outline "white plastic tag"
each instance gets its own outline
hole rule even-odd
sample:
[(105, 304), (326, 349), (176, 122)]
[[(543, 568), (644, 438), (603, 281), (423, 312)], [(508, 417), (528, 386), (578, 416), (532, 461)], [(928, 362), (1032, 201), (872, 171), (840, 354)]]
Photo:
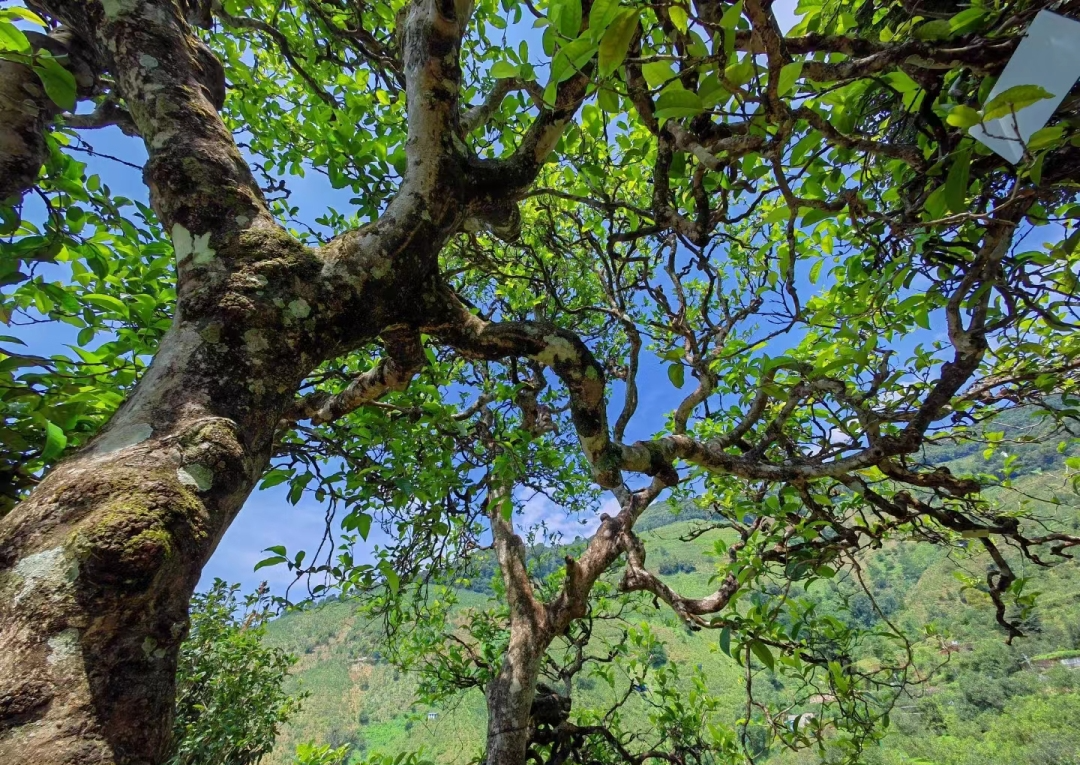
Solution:
[(1045, 10), (1038, 13), (988, 97), (987, 102), (1009, 88), (1020, 85), (1038, 85), (1054, 96), (1036, 102), (1003, 117), (974, 126), (970, 130), (970, 135), (1013, 164), (1017, 163), (1023, 156), (1025, 147), (1032, 134), (1044, 127), (1064, 98), (1080, 76), (1080, 22)]

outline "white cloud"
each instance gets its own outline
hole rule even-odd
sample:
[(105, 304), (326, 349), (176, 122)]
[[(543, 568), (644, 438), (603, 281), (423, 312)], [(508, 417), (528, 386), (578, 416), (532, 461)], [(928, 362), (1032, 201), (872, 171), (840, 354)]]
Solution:
[(516, 530), (523, 535), (542, 524), (546, 527), (547, 535), (560, 535), (564, 541), (571, 541), (580, 536), (589, 537), (599, 525), (601, 513), (614, 514), (618, 512), (618, 503), (613, 497), (605, 501), (597, 513), (572, 513), (542, 493), (536, 493), (528, 497), (520, 511), (514, 518)]
[(852, 443), (852, 439), (849, 435), (839, 428), (834, 428), (830, 431), (829, 438), (829, 442), (832, 444), (845, 444)]

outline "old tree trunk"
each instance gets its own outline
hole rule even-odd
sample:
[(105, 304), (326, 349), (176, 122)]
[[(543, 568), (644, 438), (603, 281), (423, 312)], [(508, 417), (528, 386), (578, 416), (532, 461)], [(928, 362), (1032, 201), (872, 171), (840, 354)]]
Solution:
[[(294, 401), (300, 382), (316, 365), (396, 328), (419, 326), (441, 245), (487, 197), (464, 186), (463, 159), (452, 147), (450, 126), (456, 119), (457, 48), (463, 22), (451, 7), (413, 4), (405, 63), (409, 76), (410, 157), (407, 178), (379, 221), (314, 251), (292, 240), (269, 215), (261, 192), (217, 112), (224, 97), (223, 71), (213, 55), (192, 33), (178, 2), (58, 2), (44, 7), (84, 47), (93, 66), (114, 79), (150, 156), (144, 174), (155, 211), (171, 236), (178, 269), (178, 302), (173, 323), (147, 373), (95, 441), (54, 469), (30, 496), (0, 522), (0, 762), (52, 765), (83, 763), (149, 764), (161, 761), (170, 733), (177, 649), (187, 631), (187, 605), (203, 566), (270, 461), (276, 427)], [(4, 195), (23, 193), (43, 161), (40, 133), (57, 109), (41, 97), (24, 103), (4, 126), (4, 150)], [(373, 384), (392, 384), (389, 371)]]
[[(484, 378), (471, 419), (500, 404), (521, 409), (506, 427), (560, 437), (543, 473), (511, 476), (522, 465), (478, 465), (504, 446), (481, 421), (464, 436), (468, 471), (491, 473), (461, 494), (465, 506), (487, 491), (485, 529), (490, 528), (509, 604), (509, 646), (485, 678), (489, 713), (488, 761), (514, 765), (583, 731), (567, 721), (560, 694), (536, 695), (546, 650), (587, 619), (590, 594), (604, 572), (623, 559), (622, 590), (648, 592), (692, 626), (711, 628), (746, 580), (729, 572), (713, 595), (686, 599), (649, 571), (633, 525), (650, 503), (691, 469), (729, 482), (718, 497), (752, 484), (760, 490), (751, 526), (737, 501), (726, 520), (746, 533), (727, 555), (777, 565), (829, 561), (893, 538), (977, 538), (995, 563), (985, 587), (1009, 636), (1005, 599), (1020, 583), (996, 544), (1064, 556), (1080, 537), (1026, 529), (978, 500), (979, 482), (914, 461), (928, 435), (975, 407), (987, 416), (1077, 389), (1075, 235), (1049, 255), (1017, 256), (1011, 244), (1026, 218), (1073, 220), (1078, 166), (1075, 99), (1022, 173), (978, 149), (959, 126), (1016, 47), (1040, 3), (980, 20), (950, 42), (873, 34), (783, 34), (768, 0), (721, 3), (542, 3), (565, 44), (552, 56), (550, 88), (538, 88), (527, 53), (484, 48), (496, 2), (472, 28), (470, 0), (411, 0), (374, 35), (362, 23), (373, 4), (300, 1), (289, 11), (351, 45), (348, 61), (321, 39), (296, 56), (295, 40), (256, 15), (237, 19), (217, 0), (37, 0), (28, 4), (53, 26), (0, 58), (0, 201), (22, 200), (39, 178), (58, 119), (71, 129), (116, 124), (146, 145), (143, 181), (176, 260), (177, 302), (152, 364), (95, 439), (57, 464), (0, 522), (0, 765), (157, 765), (169, 748), (177, 650), (188, 629), (187, 606), (204, 565), (281, 445), (281, 434), (302, 419), (325, 425), (405, 385), (427, 362), (427, 342)], [(192, 29), (216, 20), (273, 47), (270, 69), (302, 91), (296, 108), (319, 112), (317, 138), (283, 129), (291, 163), (302, 141), (342, 140), (337, 152), (362, 154), (369, 139), (402, 177), (391, 195), (382, 176), (369, 186), (378, 219), (313, 248), (281, 227), (223, 118), (225, 67)], [(514, 485), (564, 480), (612, 491), (619, 501), (546, 601), (530, 582), (523, 541), (512, 528)], [(638, 354), (658, 347), (675, 389), (692, 379), (660, 436), (631, 444), (623, 440), (636, 409)], [(336, 97), (303, 67), (311, 61), (337, 68), (337, 87), (381, 79), (397, 99), (378, 120), (340, 119)], [(67, 111), (47, 93), (31, 64), (41, 59), (67, 68), (69, 95), (98, 102), (94, 114)], [(341, 376), (339, 393), (299, 395), (317, 367), (335, 359), (345, 369), (378, 341), (380, 360)], [(796, 249), (813, 282), (825, 261), (807, 219), (837, 228), (827, 285), (800, 300)], [(931, 314), (948, 330), (933, 329), (934, 354), (914, 356), (915, 383), (884, 338), (930, 328)], [(482, 228), (506, 242), (522, 234), (518, 201), (537, 195), (536, 236), (492, 255), (474, 234)], [(926, 131), (886, 119), (894, 95), (919, 98)], [(587, 97), (595, 96), (542, 184), (532, 186)], [(734, 50), (755, 74), (744, 86), (717, 79)], [(482, 99), (462, 76), (463, 38), (489, 91)], [(624, 384), (623, 412), (608, 426), (607, 376)], [(680, 92), (707, 86), (710, 99), (732, 97), (738, 116)], [(549, 407), (538, 398), (549, 373), (569, 406)], [(688, 40), (684, 5), (716, 50)], [(481, 310), (468, 304), (473, 281), (497, 295)], [(248, 39), (230, 50), (250, 84)], [(361, 453), (384, 447), (370, 431), (355, 434)], [(781, 357), (756, 354), (773, 337), (785, 348)], [(630, 489), (623, 473), (653, 478), (644, 488)], [(277, 107), (294, 95), (257, 90)], [(402, 149), (387, 157), (388, 130)], [(499, 139), (480, 129), (498, 123)]]

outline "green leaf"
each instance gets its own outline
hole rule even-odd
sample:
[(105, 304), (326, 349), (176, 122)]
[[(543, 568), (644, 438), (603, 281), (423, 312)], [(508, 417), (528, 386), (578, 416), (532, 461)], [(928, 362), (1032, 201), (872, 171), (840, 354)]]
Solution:
[(955, 570), (951, 573), (955, 579), (966, 586), (971, 586), (972, 582), (972, 577), (965, 572), (959, 570)]
[(686, 10), (681, 5), (672, 5), (668, 10), (672, 24), (681, 32), (686, 33), (688, 29), (689, 16)]
[(834, 684), (840, 693), (845, 693), (850, 685), (848, 678), (844, 674), (843, 669), (839, 662), (835, 661), (830, 661), (828, 665)]
[(22, 53), (26, 53), (30, 52), (30, 44), (24, 33), (14, 25), (6, 21), (0, 20), (0, 51)]
[(978, 111), (966, 105), (956, 105), (950, 112), (946, 119), (947, 123), (953, 126), (963, 128), (968, 128), (980, 123), (983, 119)]
[(766, 644), (757, 640), (750, 642), (750, 649), (753, 653), (769, 670), (773, 670), (775, 661), (771, 651)]
[(52, 460), (56, 458), (63, 452), (67, 445), (68, 440), (62, 428), (50, 421), (46, 421), (46, 439), (42, 454), (42, 459), (47, 460)]
[(253, 570), (257, 571), (265, 567), (276, 565), (287, 562), (287, 558), (280, 556), (272, 556), (260, 561), (255, 565)]
[(913, 35), (917, 40), (929, 41), (947, 39), (952, 36), (953, 31), (948, 19), (939, 19), (926, 22), (922, 24), (914, 30)]
[(341, 524), (342, 529), (347, 532), (353, 531), (357, 531), (362, 538), (366, 541), (371, 527), (372, 519), (370, 515), (354, 510), (343, 518)]
[(725, 77), (735, 86), (742, 86), (748, 83), (753, 79), (756, 69), (752, 58), (748, 57), (747, 58), (735, 64), (728, 66), (725, 71)]
[(702, 100), (703, 106), (708, 109), (713, 108), (728, 99), (729, 94), (715, 73), (710, 72), (699, 80), (697, 91)]
[(551, 82), (558, 83), (565, 81), (579, 72), (589, 61), (596, 50), (596, 45), (588, 36), (583, 36), (562, 47), (553, 60), (551, 68)]
[(1037, 186), (1041, 185), (1043, 166), (1046, 155), (1046, 152), (1039, 154), (1028, 173), (1031, 180)]
[(35, 57), (35, 64), (34, 69), (50, 99), (64, 110), (70, 111), (75, 108), (76, 100), (76, 84), (74, 76), (50, 55), (40, 55)]
[(113, 296), (104, 294), (91, 293), (83, 296), (84, 301), (99, 308), (117, 313), (123, 316), (128, 316), (128, 309), (124, 302)]
[(724, 627), (721, 631), (719, 638), (719, 647), (726, 655), (731, 656), (731, 632), (730, 627)]
[(1065, 125), (1057, 125), (1045, 127), (1035, 132), (1029, 139), (1027, 143), (1027, 147), (1029, 151), (1035, 151), (1054, 146), (1061, 140), (1065, 132)]
[(971, 149), (966, 148), (957, 152), (951, 165), (946, 179), (944, 196), (946, 205), (951, 212), (956, 213), (966, 212), (968, 208), (967, 201), (967, 193), (969, 181)]
[(738, 22), (742, 15), (743, 5), (743, 0), (739, 0), (735, 4), (731, 6), (726, 10), (721, 18), (720, 26), (724, 29), (730, 31), (735, 30)]
[(554, 27), (548, 26), (544, 31), (542, 38), (542, 48), (545, 54), (552, 57), (555, 54), (557, 46), (555, 41), (557, 36)]
[(596, 0), (590, 8), (588, 25), (591, 37), (595, 40), (600, 38), (619, 14), (619, 0)]
[(837, 216), (835, 211), (815, 208), (810, 208), (803, 216), (801, 220), (800, 225), (804, 227), (809, 227), (823, 220)]
[(366, 541), (368, 538), (372, 522), (372, 516), (362, 513), (357, 513), (356, 529), (361, 538)]
[(378, 566), (379, 571), (384, 575), (388, 586), (392, 593), (396, 595), (398, 593), (400, 585), (400, 577), (389, 562), (384, 560)]
[(900, 70), (887, 73), (884, 78), (889, 84), (893, 88), (902, 94), (905, 94), (920, 90), (920, 85), (906, 73)]
[(552, 79), (545, 88), (543, 94), (543, 102), (549, 107), (554, 107), (557, 97), (557, 83)]
[(778, 95), (782, 97), (789, 93), (793, 88), (801, 75), (803, 66), (803, 62), (792, 62), (782, 67), (778, 79)]
[(983, 107), (983, 120), (987, 121), (1001, 118), (1043, 100), (1055, 97), (1039, 85), (1017, 85), (1007, 89), (992, 98)]
[(667, 372), (669, 379), (676, 388), (682, 388), (685, 383), (685, 367), (680, 364), (677, 363), (669, 365)]
[(924, 203), (924, 208), (928, 215), (933, 219), (937, 219), (943, 216), (946, 210), (946, 203), (944, 198), (945, 190), (945, 186), (941, 185), (929, 195)]
[(950, 29), (953, 34), (960, 35), (973, 31), (981, 27), (984, 19), (987, 14), (987, 9), (980, 7), (972, 7), (964, 10), (950, 18), (948, 21)]
[(639, 14), (638, 10), (623, 9), (610, 24), (600, 42), (598, 61), (600, 77), (608, 77), (621, 66), (626, 56), (630, 44), (638, 28), (639, 20)]
[(549, 4), (548, 17), (551, 25), (565, 37), (573, 39), (577, 37), (581, 28), (582, 16), (582, 5), (581, 0), (554, 0)]
[(280, 469), (275, 469), (267, 473), (264, 477), (260, 485), (260, 489), (264, 489), (281, 484), (288, 480), (292, 475), (291, 471)]
[(660, 94), (656, 101), (656, 109), (653, 115), (659, 120), (695, 116), (703, 112), (704, 108), (700, 97), (696, 93), (679, 88), (668, 88)]
[(824, 260), (817, 260), (812, 266), (809, 272), (809, 279), (812, 284), (816, 284), (823, 266)]
[(491, 76), (497, 79), (505, 79), (517, 77), (520, 71), (519, 67), (506, 61), (497, 61), (491, 68)]
[(621, 110), (621, 104), (617, 93), (608, 88), (599, 88), (597, 94), (597, 103), (603, 111), (612, 114), (618, 114)]
[(642, 73), (647, 83), (650, 88), (657, 88), (675, 78), (675, 73), (670, 63), (666, 61), (658, 61), (642, 65)]
[(44, 28), (47, 26), (46, 22), (40, 17), (28, 9), (16, 6), (0, 9), (0, 18), (5, 19), (17, 19), (29, 22), (37, 26)]

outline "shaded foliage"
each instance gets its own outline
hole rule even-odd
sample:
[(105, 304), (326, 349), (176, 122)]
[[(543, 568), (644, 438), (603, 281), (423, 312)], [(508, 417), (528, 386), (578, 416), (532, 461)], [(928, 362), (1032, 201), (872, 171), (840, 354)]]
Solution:
[(266, 646), (262, 640), (270, 614), (264, 595), (257, 594), (243, 598), (238, 597), (239, 587), (216, 579), (208, 591), (196, 594), (193, 600), (191, 632), (181, 649), (177, 671), (177, 696), (172, 749), (167, 765), (254, 765), (271, 751), (281, 728), (299, 709), (306, 694), (289, 695), (283, 687), (286, 675), (297, 659), (278, 649)]

